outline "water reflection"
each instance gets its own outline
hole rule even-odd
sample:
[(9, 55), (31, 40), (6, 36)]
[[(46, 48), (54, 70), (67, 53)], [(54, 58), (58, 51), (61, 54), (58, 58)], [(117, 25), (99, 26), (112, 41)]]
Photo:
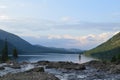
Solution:
[(94, 58), (85, 56), (83, 55), (81, 55), (81, 58), (80, 63), (84, 63), (92, 60), (96, 60)]
[(87, 57), (83, 55), (75, 54), (66, 54), (52, 53), (45, 53), (47, 54), (33, 55), (19, 55), (18, 61), (21, 61), (19, 62), (24, 61), (35, 62), (43, 60), (52, 61), (65, 61), (79, 63), (84, 63), (95, 59), (88, 57)]

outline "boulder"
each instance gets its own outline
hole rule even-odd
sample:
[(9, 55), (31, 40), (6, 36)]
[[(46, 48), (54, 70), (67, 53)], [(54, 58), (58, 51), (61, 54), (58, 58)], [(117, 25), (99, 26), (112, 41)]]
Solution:
[(25, 72), (44, 72), (44, 68), (42, 67), (36, 67), (38, 68), (34, 68), (27, 71)]
[(4, 67), (0, 67), (0, 70), (4, 70), (5, 68)]
[(83, 64), (86, 66), (91, 67), (97, 69), (99, 71), (109, 71), (109, 69), (110, 69), (112, 64), (108, 62), (99, 61), (93, 60), (94, 61), (90, 61), (86, 63)]
[(52, 68), (61, 69), (74, 70), (85, 70), (86, 68), (84, 65), (70, 62), (49, 62), (46, 66), (46, 68)]
[(13, 63), (15, 64), (8, 66), (15, 69), (20, 69), (21, 67), (19, 63)]
[(120, 74), (120, 65), (114, 65), (114, 66), (110, 68), (109, 73), (114, 74)]
[(6, 67), (8, 67), (16, 69), (20, 69), (21, 67), (20, 63), (14, 61), (10, 61), (6, 63), (8, 64), (3, 66)]
[(24, 72), (20, 72), (22, 73), (10, 74), (8, 74), (4, 76), (0, 77), (0, 80), (61, 80), (59, 79), (53, 75), (51, 74), (49, 74), (45, 72), (26, 72), (28, 73)]

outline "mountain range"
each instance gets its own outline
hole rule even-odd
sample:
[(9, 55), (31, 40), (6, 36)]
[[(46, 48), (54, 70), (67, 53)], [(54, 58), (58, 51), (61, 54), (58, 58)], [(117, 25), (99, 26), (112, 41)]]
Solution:
[[(0, 30), (0, 51), (1, 53), (2, 49), (4, 46), (5, 39), (7, 39), (8, 45), (9, 53), (12, 53), (12, 51), (14, 48), (18, 48), (17, 49), (21, 55), (22, 54), (24, 53), (25, 54), (31, 54), (46, 53), (71, 53), (75, 52), (67, 49), (57, 48), (55, 48), (47, 47), (39, 45), (33, 45), (23, 39), (16, 35), (5, 31), (4, 30)], [(81, 52), (80, 50), (79, 52)]]
[(86, 56), (90, 56), (100, 59), (108, 60), (112, 59), (113, 56), (118, 56), (116, 55), (120, 54), (120, 31), (119, 33), (115, 35), (107, 41), (93, 49), (89, 50), (84, 53)]
[[(14, 34), (7, 32), (3, 30), (0, 30), (0, 54), (4, 46), (5, 41), (7, 38), (8, 46), (8, 51), (10, 55), (12, 53), (14, 48), (18, 48), (17, 49), (20, 54), (29, 54), (31, 55), (43, 53), (81, 53), (82, 51), (78, 49), (73, 49), (75, 48), (71, 49), (57, 48), (51, 47), (47, 47), (39, 45), (33, 45), (26, 41), (20, 37)], [(115, 35), (107, 41), (98, 46), (97, 47), (90, 50), (84, 52), (85, 55), (87, 56), (91, 56), (95, 58), (100, 59), (110, 60), (112, 57), (117, 55), (120, 54), (120, 31), (119, 33)]]

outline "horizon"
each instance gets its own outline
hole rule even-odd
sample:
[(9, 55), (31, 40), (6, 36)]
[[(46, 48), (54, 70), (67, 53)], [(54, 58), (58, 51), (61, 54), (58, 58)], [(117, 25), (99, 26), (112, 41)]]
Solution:
[(76, 48), (84, 50), (91, 49), (95, 47), (104, 42), (110, 38), (115, 34), (120, 31), (120, 21), (119, 23), (120, 17), (120, 4), (119, 6), (120, 1), (116, 0), (90, 0), (83, 0), (85, 1), (79, 0), (57, 0), (59, 1), (53, 0), (39, 0), (41, 1), (36, 0), (32, 1), (24, 0), (17, 1), (19, 0), (1, 0), (0, 3), (0, 29), (2, 29), (9, 32), (17, 35), (21, 37), (32, 44), (38, 44), (44, 46), (50, 47), (65, 48)]

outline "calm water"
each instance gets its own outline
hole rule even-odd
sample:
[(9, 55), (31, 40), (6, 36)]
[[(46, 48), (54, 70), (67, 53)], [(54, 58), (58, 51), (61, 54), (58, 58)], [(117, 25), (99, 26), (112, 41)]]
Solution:
[(24, 61), (35, 62), (43, 60), (54, 61), (70, 61), (68, 62), (72, 61), (70, 62), (81, 63), (87, 62), (94, 59), (92, 58), (81, 55), (81, 59), (79, 59), (79, 54), (66, 54), (52, 53), (44, 53), (46, 54), (34, 55), (19, 55), (18, 61), (21, 61), (19, 62)]

